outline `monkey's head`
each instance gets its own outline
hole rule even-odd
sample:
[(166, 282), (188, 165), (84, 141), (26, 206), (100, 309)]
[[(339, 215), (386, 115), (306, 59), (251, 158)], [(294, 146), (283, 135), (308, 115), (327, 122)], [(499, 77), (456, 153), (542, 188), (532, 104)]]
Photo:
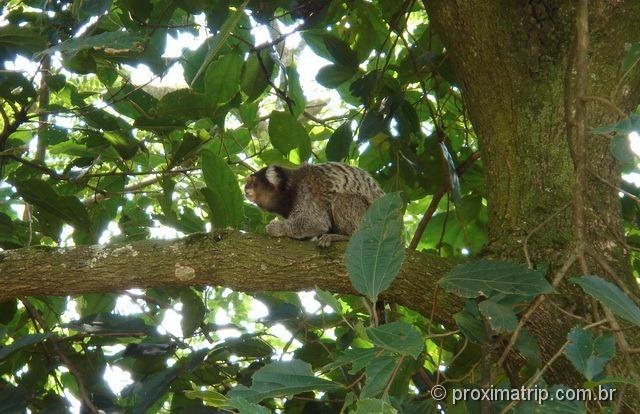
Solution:
[(285, 169), (275, 165), (270, 165), (247, 177), (244, 191), (246, 198), (262, 209), (269, 212), (278, 214), (286, 218), (291, 213), (292, 199), (292, 192), (289, 186), (289, 178)]

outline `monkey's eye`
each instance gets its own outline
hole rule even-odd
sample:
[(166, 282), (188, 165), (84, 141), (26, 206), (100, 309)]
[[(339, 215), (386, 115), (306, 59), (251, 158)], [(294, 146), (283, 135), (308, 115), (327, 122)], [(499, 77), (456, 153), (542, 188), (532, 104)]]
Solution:
[(252, 186), (254, 184), (255, 180), (256, 179), (254, 175), (251, 175), (246, 178), (246, 186)]

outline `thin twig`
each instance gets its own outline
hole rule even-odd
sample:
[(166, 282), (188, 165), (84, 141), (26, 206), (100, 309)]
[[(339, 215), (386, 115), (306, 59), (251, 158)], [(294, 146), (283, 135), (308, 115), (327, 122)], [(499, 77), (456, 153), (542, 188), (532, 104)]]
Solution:
[[(431, 201), (428, 207), (418, 225), (410, 243), (408, 248), (412, 251), (416, 249), (429, 222), (437, 209), (439, 203), (442, 198), (448, 191), (448, 184), (444, 184), (433, 196)], [(469, 156), (465, 161), (456, 168), (456, 172), (459, 176), (463, 174), (474, 165), (476, 160), (480, 158), (480, 151), (476, 151)]]
[(524, 240), (523, 245), (523, 249), (525, 257), (526, 262), (529, 269), (533, 269), (528, 249), (528, 241), (536, 232), (540, 230), (569, 206), (572, 202), (569, 202), (564, 205), (559, 208), (559, 209), (549, 216), (528, 233)]
[(604, 104), (614, 111), (622, 118), (628, 118), (628, 115), (621, 109), (610, 100), (606, 98), (599, 96), (584, 96), (579, 99), (582, 99), (588, 101), (600, 102)]

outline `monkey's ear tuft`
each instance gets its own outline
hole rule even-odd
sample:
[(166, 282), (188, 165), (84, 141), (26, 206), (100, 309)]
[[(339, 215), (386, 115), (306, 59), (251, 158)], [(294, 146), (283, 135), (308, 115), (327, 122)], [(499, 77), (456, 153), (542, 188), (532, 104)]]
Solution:
[(281, 167), (275, 165), (271, 165), (267, 167), (265, 173), (265, 177), (269, 183), (279, 190), (284, 188), (286, 179), (284, 172)]

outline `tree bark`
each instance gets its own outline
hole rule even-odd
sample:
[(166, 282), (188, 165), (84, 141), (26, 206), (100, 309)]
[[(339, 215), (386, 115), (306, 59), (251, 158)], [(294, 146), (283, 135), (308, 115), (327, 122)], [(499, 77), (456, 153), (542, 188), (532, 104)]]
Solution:
[[(245, 292), (268, 291), (298, 291), (319, 288), (337, 293), (355, 294), (347, 275), (344, 263), (344, 244), (340, 243), (328, 249), (319, 249), (315, 243), (271, 238), (265, 236), (231, 231), (212, 234), (198, 234), (179, 240), (145, 240), (122, 245), (84, 246), (65, 248), (29, 248), (0, 252), (0, 301), (21, 296), (48, 295), (68, 295), (93, 292), (110, 292), (133, 288), (150, 288), (204, 285), (222, 286)], [(450, 261), (433, 255), (408, 251), (401, 272), (388, 291), (382, 293), (382, 299), (405, 306), (429, 317), (434, 299), (437, 282), (453, 265)], [(452, 315), (460, 310), (463, 300), (441, 291), (437, 295), (437, 303), (434, 320), (452, 326)]]
[[(481, 1), (451, 0), (431, 0), (425, 3), (431, 22), (445, 44), (482, 151), (489, 216), (489, 244), (486, 252), (490, 256), (524, 262), (523, 242), (529, 235), (528, 248), (533, 264), (549, 263), (556, 270), (575, 247), (574, 206), (562, 209), (571, 203), (576, 178), (572, 144), (574, 95), (575, 1), (513, 0)], [(631, 72), (621, 83), (621, 64), (629, 44), (640, 40), (637, 24), (640, 14), (640, 2), (590, 1), (589, 6), (589, 95), (603, 97), (615, 105), (605, 105), (600, 101), (588, 101), (587, 129), (611, 123), (618, 119), (620, 110), (627, 113), (636, 107), (640, 98), (640, 71)], [(624, 239), (619, 196), (616, 190), (602, 183), (601, 178), (617, 187), (620, 179), (620, 169), (609, 148), (611, 139), (587, 133), (585, 149), (587, 157), (584, 204), (585, 243), (601, 255), (633, 292), (638, 292), (638, 286), (630, 271), (628, 253), (619, 241)], [(529, 326), (540, 341), (544, 357), (548, 359), (565, 341), (568, 328), (576, 324), (548, 305), (541, 307), (542, 320), (532, 320)], [(580, 380), (575, 370), (562, 357), (546, 375), (548, 382), (574, 384)], [(565, 304), (578, 304), (578, 312), (588, 315), (590, 302), (582, 293), (565, 282), (561, 287)], [(561, 211), (534, 235), (531, 231), (558, 211)], [(636, 328), (626, 331), (637, 345), (640, 336)], [(591, 271), (606, 277), (594, 262), (590, 264)], [(544, 320), (559, 320), (553, 328), (544, 325)], [(576, 267), (571, 275), (581, 274)]]

